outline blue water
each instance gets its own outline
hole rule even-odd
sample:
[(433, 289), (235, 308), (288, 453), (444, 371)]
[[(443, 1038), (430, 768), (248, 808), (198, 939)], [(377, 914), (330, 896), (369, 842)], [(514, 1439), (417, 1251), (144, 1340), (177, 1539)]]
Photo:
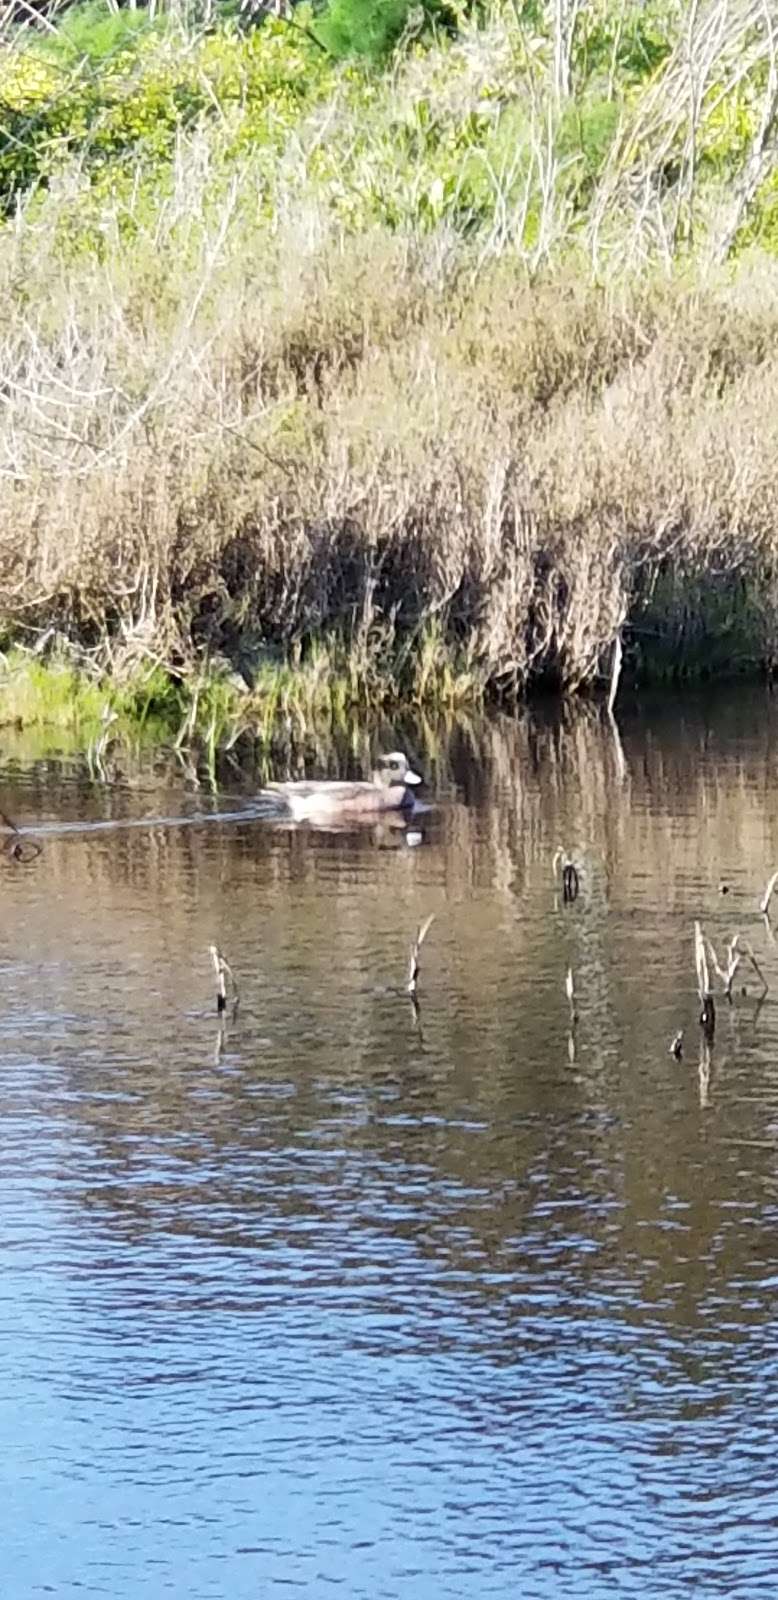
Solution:
[[(433, 762), (419, 732), (413, 754), (430, 776), (421, 844), (410, 848), (403, 833), (281, 831), (240, 811), (252, 798), (250, 770), (222, 806), (231, 818), (176, 826), (191, 811), (163, 760), (95, 786), (77, 760), (0, 763), (0, 804), (44, 841), (36, 862), (0, 865), (0, 1395), (3, 1600), (49, 1594), (235, 1600), (278, 1593), (377, 1599), (772, 1596), (778, 1567), (776, 1287), (778, 1283), (778, 951), (755, 906), (778, 857), (772, 788), (772, 702), (750, 696), (736, 705), (626, 721), (620, 747), (593, 716), (566, 733), (504, 721), (453, 738)], [(711, 1058), (698, 1041), (691, 929), (698, 916), (719, 946), (740, 926), (770, 984), (763, 1004), (750, 967), (731, 1010), (723, 999)], [(218, 1023), (208, 947), (216, 938), (240, 980), (240, 1010)], [(423, 952), (420, 1015), (400, 995), (412, 929), (431, 910), (437, 917)], [(580, 900), (564, 907), (550, 861), (563, 842), (583, 868)], [(574, 971), (578, 1022), (571, 1028), (563, 981)], [(667, 1049), (676, 1028), (686, 1031), (681, 1063)]]

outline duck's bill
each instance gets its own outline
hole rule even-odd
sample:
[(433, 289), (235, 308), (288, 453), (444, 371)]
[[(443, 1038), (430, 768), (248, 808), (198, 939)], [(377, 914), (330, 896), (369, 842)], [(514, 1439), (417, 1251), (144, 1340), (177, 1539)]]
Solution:
[(408, 785), (414, 786), (420, 784), (422, 781), (421, 777), (413, 771), (406, 770), (404, 777), (404, 782)]

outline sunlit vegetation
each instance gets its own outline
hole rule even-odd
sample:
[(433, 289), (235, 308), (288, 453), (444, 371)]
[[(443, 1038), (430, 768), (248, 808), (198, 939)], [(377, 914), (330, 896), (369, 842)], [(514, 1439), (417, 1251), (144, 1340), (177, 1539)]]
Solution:
[[(6, 22), (0, 49), (0, 377), (0, 645), (39, 648), (61, 695), (85, 696), (90, 716), (107, 698), (223, 741), (239, 722), (401, 703), (452, 705), (546, 680), (574, 690), (607, 676), (615, 637), (623, 634), (628, 668), (654, 677), (772, 667), (778, 630), (778, 515), (773, 487), (778, 428), (778, 69), (765, 12), (725, 0), (698, 9), (682, 0), (412, 5), (345, 0), (252, 22), (229, 8), (120, 11), (94, 0), (26, 24)], [(16, 674), (17, 718), (35, 720)]]

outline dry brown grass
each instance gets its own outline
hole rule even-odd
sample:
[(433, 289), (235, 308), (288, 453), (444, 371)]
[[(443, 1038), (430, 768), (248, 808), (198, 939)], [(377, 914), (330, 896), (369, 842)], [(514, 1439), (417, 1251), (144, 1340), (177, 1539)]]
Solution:
[(624, 623), (659, 630), (676, 652), (714, 627), (737, 665), (773, 658), (778, 606), (772, 574), (778, 554), (778, 266), (763, 259), (706, 285), (629, 279), (604, 289), (569, 269), (530, 284), (524, 269), (504, 257), (475, 269), (465, 248), (438, 236), (416, 244), (380, 233), (345, 242), (313, 212), (258, 240), (241, 219), (237, 187), (183, 249), (180, 223), (159, 227), (127, 262), (117, 239), (100, 262), (84, 257), (64, 267), (44, 224), (3, 238), (0, 283), (7, 312), (0, 335), (0, 625), (7, 638), (30, 640), (52, 627), (118, 674), (151, 660), (185, 672), (216, 650), (250, 669), (269, 647), (293, 656), (321, 638), (338, 639), (360, 674), (411, 688), (455, 663), (470, 687), (522, 688), (541, 676), (575, 688), (598, 676)]

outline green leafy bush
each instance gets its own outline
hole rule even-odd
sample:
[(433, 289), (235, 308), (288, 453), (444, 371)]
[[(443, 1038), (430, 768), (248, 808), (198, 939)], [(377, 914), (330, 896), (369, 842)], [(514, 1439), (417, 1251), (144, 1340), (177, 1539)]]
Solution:
[(456, 25), (456, 12), (443, 0), (330, 0), (327, 9), (317, 21), (317, 32), (330, 53), (337, 58), (363, 57), (375, 62), (383, 60), (389, 55), (403, 35), (416, 36), (430, 23), (449, 30)]
[(42, 53), (72, 66), (84, 60), (94, 65), (108, 61), (112, 57), (129, 51), (142, 35), (164, 31), (165, 21), (162, 16), (151, 17), (146, 9), (108, 9), (103, 0), (86, 0), (85, 4), (72, 5), (65, 13), (55, 33), (42, 34), (39, 47)]

